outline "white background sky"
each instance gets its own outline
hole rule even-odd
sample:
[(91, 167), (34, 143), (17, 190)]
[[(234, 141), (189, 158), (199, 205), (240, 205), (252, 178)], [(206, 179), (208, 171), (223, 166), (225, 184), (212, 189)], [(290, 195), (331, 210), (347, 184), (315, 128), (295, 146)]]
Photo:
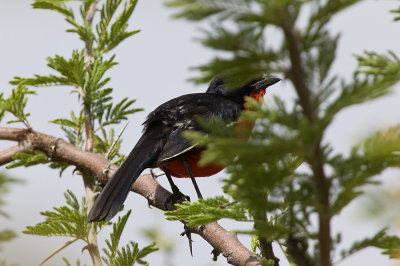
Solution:
[[(152, 0), (141, 0), (138, 5), (131, 21), (131, 29), (141, 29), (140, 33), (125, 41), (116, 51), (119, 64), (110, 72), (116, 100), (126, 97), (137, 98), (136, 107), (144, 107), (145, 111), (134, 115), (124, 135), (123, 153), (128, 153), (140, 136), (141, 126), (146, 114), (165, 101), (182, 94), (205, 91), (206, 85), (196, 87), (186, 80), (196, 74), (188, 68), (206, 62), (213, 54), (194, 41), (198, 33), (195, 26), (186, 22), (170, 19), (172, 11), (162, 6), (162, 1)], [(7, 83), (15, 76), (28, 76), (48, 73), (45, 58), (57, 54), (68, 57), (73, 49), (80, 49), (82, 44), (77, 37), (64, 31), (68, 26), (61, 16), (52, 12), (32, 9), (28, 0), (0, 0), (0, 91), (8, 95), (12, 87)], [(333, 32), (342, 32), (337, 59), (333, 70), (348, 79), (356, 64), (353, 54), (368, 50), (383, 52), (390, 48), (399, 54), (400, 23), (393, 23), (389, 10), (398, 7), (399, 1), (364, 1), (335, 18), (331, 25)], [(62, 178), (58, 178), (57, 173), (41, 166), (12, 170), (8, 173), (27, 180), (25, 185), (13, 186), (10, 194), (6, 197), (7, 203), (6, 210), (11, 216), (10, 221), (0, 217), (0, 229), (12, 228), (18, 231), (43, 220), (39, 212), (64, 203), (63, 192), (67, 189), (73, 190), (80, 198), (83, 194), (83, 185), (80, 177), (72, 175), (71, 171), (67, 171)], [(398, 92), (365, 105), (349, 108), (339, 114), (330, 128), (325, 140), (333, 143), (337, 152), (348, 152), (351, 146), (374, 130), (399, 123), (398, 106), (400, 96)], [(149, 242), (142, 237), (141, 231), (149, 225), (160, 225), (170, 241), (178, 241), (179, 251), (169, 265), (226, 265), (224, 258), (220, 257), (218, 263), (211, 263), (211, 247), (200, 238), (194, 237), (194, 258), (190, 257), (186, 239), (178, 236), (183, 226), (177, 222), (164, 222), (160, 210), (148, 209), (145, 199), (131, 193), (126, 202), (126, 208), (133, 208), (133, 213), (124, 234), (124, 240), (140, 241), (141, 247)], [(64, 137), (58, 127), (47, 122), (55, 118), (69, 116), (69, 110), (79, 108), (75, 94), (70, 94), (70, 88), (38, 88), (38, 95), (31, 97), (27, 108), (32, 114), (30, 122), (34, 129), (56, 136)], [(62, 238), (53, 239), (19, 234), (19, 238), (5, 245), (0, 258), (23, 265), (35, 265), (68, 239)], [(363, 204), (351, 204), (333, 224), (334, 231), (343, 231), (344, 246), (349, 246), (349, 241), (372, 235), (381, 227), (380, 223), (362, 220), (359, 214)], [(378, 250), (370, 248), (338, 264), (342, 266), (359, 265), (394, 265), (396, 261), (391, 261), (380, 254)], [(77, 242), (45, 265), (63, 265), (60, 257), (64, 256), (73, 261), (77, 258), (90, 266), (89, 254), (80, 252), (84, 243)], [(209, 197), (221, 193), (220, 183), (223, 173), (211, 178), (198, 180), (204, 196)], [(275, 94), (287, 100), (294, 95), (288, 82), (284, 81), (270, 89), (269, 94)], [(165, 254), (158, 253), (147, 258), (151, 265), (167, 265)], [(183, 192), (196, 198), (189, 180), (178, 180), (177, 184)], [(385, 171), (384, 179), (394, 181), (399, 175), (398, 170)], [(0, 150), (8, 147), (14, 143), (0, 141)], [(237, 228), (237, 225), (222, 223), (229, 228)], [(108, 234), (102, 234), (99, 240), (101, 244)], [(162, 177), (160, 183), (167, 184)]]

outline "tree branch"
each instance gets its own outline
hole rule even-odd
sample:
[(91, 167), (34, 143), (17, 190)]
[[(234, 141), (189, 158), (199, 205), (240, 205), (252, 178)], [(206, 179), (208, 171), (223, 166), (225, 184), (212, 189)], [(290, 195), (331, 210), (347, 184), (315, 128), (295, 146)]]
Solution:
[(4, 165), (12, 161), (13, 161), (13, 157), (18, 153), (28, 153), (33, 151), (32, 147), (29, 142), (24, 141), (16, 145), (11, 147), (7, 149), (0, 152), (0, 166)]
[[(310, 145), (308, 162), (312, 169), (314, 175), (313, 180), (315, 190), (318, 201), (317, 205), (319, 224), (318, 240), (319, 242), (319, 265), (329, 266), (332, 265), (330, 252), (332, 247), (331, 231), (331, 227), (330, 223), (331, 219), (329, 197), (330, 199), (330, 193), (329, 189), (330, 185), (323, 168), (323, 153), (321, 149), (321, 136), (317, 136)], [(288, 44), (289, 56), (291, 64), (289, 75), (290, 80), (292, 81), (298, 95), (300, 104), (303, 110), (304, 115), (309, 121), (311, 125), (315, 124), (315, 112), (316, 110), (312, 103), (309, 89), (306, 84), (306, 75), (302, 61), (300, 46), (301, 42), (295, 32), (294, 23), (287, 19), (291, 17), (288, 13), (280, 24)]]
[[(118, 167), (115, 165), (110, 165), (110, 171), (104, 171), (110, 163), (103, 155), (84, 151), (65, 141), (49, 135), (31, 130), (5, 127), (0, 127), (0, 139), (23, 142), (32, 146), (32, 150), (40, 150), (50, 155), (53, 160), (67, 163), (73, 165), (82, 170), (89, 171), (103, 183), (107, 182)], [(261, 258), (256, 255), (242, 245), (234, 234), (226, 230), (217, 223), (213, 222), (205, 226), (190, 228), (190, 231), (197, 234), (207, 241), (215, 250), (223, 254), (229, 263), (235, 265), (243, 265), (250, 266), (261, 265)], [(165, 189), (149, 174), (144, 174), (139, 177), (132, 186), (133, 191), (143, 196), (148, 200), (150, 205), (162, 210), (173, 210), (174, 206), (170, 204), (166, 206), (167, 200), (171, 193)]]
[(304, 247), (302, 247), (302, 243), (298, 240), (292, 235), (289, 235), (289, 236), (286, 243), (287, 243), (287, 251), (288, 255), (292, 258), (296, 265), (301, 266), (309, 266), (313, 265), (309, 260), (306, 255), (306, 251)]
[(271, 241), (267, 241), (264, 237), (259, 237), (260, 248), (261, 250), (262, 256), (269, 260), (275, 261), (274, 262), (274, 266), (279, 266), (279, 258), (275, 257), (272, 246), (272, 242)]

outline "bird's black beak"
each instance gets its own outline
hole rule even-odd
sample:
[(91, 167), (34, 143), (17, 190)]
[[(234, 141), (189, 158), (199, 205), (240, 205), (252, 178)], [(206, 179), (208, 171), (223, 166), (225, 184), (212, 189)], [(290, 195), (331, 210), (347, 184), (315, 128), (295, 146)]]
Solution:
[(251, 86), (254, 87), (254, 90), (257, 91), (264, 89), (265, 89), (270, 86), (273, 85), (281, 80), (281, 79), (275, 76), (271, 75), (270, 76), (266, 76), (261, 78), (254, 81), (253, 81)]

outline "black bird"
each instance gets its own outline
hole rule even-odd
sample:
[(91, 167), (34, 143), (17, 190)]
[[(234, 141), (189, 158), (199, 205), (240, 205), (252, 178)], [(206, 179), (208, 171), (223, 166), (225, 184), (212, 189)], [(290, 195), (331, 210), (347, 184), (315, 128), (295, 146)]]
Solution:
[(197, 164), (200, 158), (200, 152), (205, 149), (194, 145), (180, 134), (187, 130), (206, 131), (196, 122), (198, 117), (207, 119), (218, 118), (227, 123), (236, 121), (241, 111), (245, 109), (244, 104), (244, 96), (250, 96), (257, 99), (264, 95), (266, 88), (281, 80), (276, 77), (271, 76), (258, 78), (234, 89), (228, 89), (225, 85), (223, 78), (218, 77), (213, 80), (205, 93), (186, 94), (168, 101), (158, 107), (148, 115), (144, 125), (143, 134), (124, 162), (106, 185), (96, 200), (86, 220), (90, 222), (110, 219), (116, 214), (128, 195), (132, 185), (144, 169), (160, 167), (165, 173), (171, 185), (174, 194), (180, 193), (177, 187), (173, 184), (171, 176), (180, 177), (190, 177), (195, 187), (198, 197), (202, 198), (201, 194), (193, 177), (210, 176), (222, 170), (221, 166), (210, 164), (201, 167)]

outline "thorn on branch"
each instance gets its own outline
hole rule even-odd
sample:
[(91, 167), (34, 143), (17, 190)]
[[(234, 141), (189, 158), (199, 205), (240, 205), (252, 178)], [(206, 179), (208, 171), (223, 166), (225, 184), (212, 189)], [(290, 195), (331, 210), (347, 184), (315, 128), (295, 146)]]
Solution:
[(211, 252), (211, 253), (213, 256), (212, 260), (215, 261), (217, 261), (218, 257), (221, 253), (222, 252), (220, 252), (214, 248)]
[(184, 231), (179, 235), (184, 236), (186, 235), (188, 239), (189, 243), (189, 248), (191, 256), (193, 257), (193, 249), (192, 245), (193, 241), (191, 235), (192, 233), (190, 227), (187, 227), (185, 224), (184, 227)]
[(150, 169), (150, 173), (154, 180), (155, 179), (156, 179), (160, 176), (164, 175), (166, 174), (162, 171), (158, 173), (154, 173), (153, 169)]

